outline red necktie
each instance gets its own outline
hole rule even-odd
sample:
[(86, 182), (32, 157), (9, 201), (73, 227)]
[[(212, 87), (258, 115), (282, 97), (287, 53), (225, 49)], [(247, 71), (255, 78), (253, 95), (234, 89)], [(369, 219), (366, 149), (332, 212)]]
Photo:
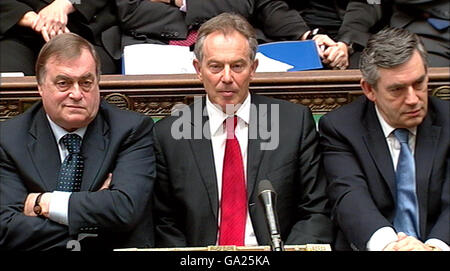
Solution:
[(244, 246), (245, 230), (247, 210), (247, 197), (243, 161), (240, 146), (234, 132), (237, 122), (237, 118), (236, 115), (233, 119), (231, 118), (226, 121), (225, 122), (227, 133), (222, 178), (221, 216), (219, 240), (219, 245), (231, 245)]
[(187, 35), (186, 39), (182, 40), (171, 40), (169, 41), (169, 45), (188, 46), (195, 44), (197, 37), (198, 31), (196, 30), (190, 30)]

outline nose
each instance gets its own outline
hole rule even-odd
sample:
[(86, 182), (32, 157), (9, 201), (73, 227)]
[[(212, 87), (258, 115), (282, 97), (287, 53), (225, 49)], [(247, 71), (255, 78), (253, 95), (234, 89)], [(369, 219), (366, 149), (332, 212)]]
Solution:
[(75, 100), (81, 100), (82, 98), (83, 97), (81, 88), (79, 84), (78, 83), (74, 83), (72, 88), (70, 90), (69, 97)]
[(225, 65), (224, 69), (223, 70), (222, 78), (222, 82), (228, 84), (232, 83), (232, 76), (231, 72), (232, 72), (230, 67), (229, 65)]
[(413, 86), (409, 86), (407, 92), (405, 100), (405, 104), (406, 103), (410, 105), (413, 105), (418, 103), (419, 99), (417, 95), (416, 91)]

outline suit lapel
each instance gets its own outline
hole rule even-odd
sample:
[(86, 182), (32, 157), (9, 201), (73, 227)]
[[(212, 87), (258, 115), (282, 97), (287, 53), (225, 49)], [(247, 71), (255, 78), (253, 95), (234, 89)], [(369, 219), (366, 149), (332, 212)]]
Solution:
[(257, 180), (258, 173), (260, 166), (264, 153), (260, 145), (269, 139), (261, 139), (259, 131), (270, 131), (269, 129), (271, 128), (269, 116), (270, 116), (270, 105), (268, 104), (263, 107), (260, 106), (260, 97), (256, 95), (252, 95), (251, 98), (252, 106), (250, 110), (250, 120), (248, 132), (248, 139), (247, 172), (247, 187), (248, 199), (250, 200), (255, 188)]
[(366, 112), (366, 121), (365, 127), (367, 127), (366, 135), (362, 135), (371, 156), (374, 161), (379, 172), (387, 183), (393, 199), (395, 199), (396, 192), (395, 183), (395, 173), (392, 160), (386, 140), (380, 124), (378, 119), (376, 115), (374, 104), (369, 101)]
[(29, 132), (33, 140), (28, 145), (28, 151), (38, 173), (44, 185), (45, 191), (54, 191), (56, 188), (59, 171), (61, 164), (58, 147), (56, 141), (45, 114), (44, 110), (41, 108), (38, 112), (30, 128)]
[(81, 187), (81, 191), (92, 191), (96, 186), (100, 182), (105, 181), (97, 179), (97, 176), (103, 163), (107, 153), (106, 149), (109, 144), (109, 139), (108, 135), (109, 131), (109, 126), (104, 120), (99, 110), (99, 113), (95, 119), (89, 125), (83, 140), (81, 152), (84, 159), (84, 166), (83, 179)]
[(427, 213), (426, 203), (428, 202), (428, 189), (434, 157), (441, 130), (441, 127), (432, 125), (430, 114), (429, 112), (422, 124), (418, 127), (417, 132), (415, 152), (416, 178), (416, 188), (419, 206), (419, 215), (423, 218), (418, 220), (422, 223), (420, 223), (420, 230), (422, 237), (425, 229)]
[[(202, 99), (201, 101), (197, 101), (190, 107), (191, 111), (191, 126), (193, 133), (190, 135), (195, 137), (189, 140), (190, 145), (200, 174), (204, 185), (208, 195), (211, 208), (216, 220), (218, 217), (218, 190), (212, 146), (210, 138), (210, 129), (208, 119), (208, 117), (203, 114), (206, 104), (206, 100)], [(196, 128), (198, 132), (202, 131), (201, 138), (197, 139), (194, 135)], [(201, 123), (199, 120), (201, 117)]]

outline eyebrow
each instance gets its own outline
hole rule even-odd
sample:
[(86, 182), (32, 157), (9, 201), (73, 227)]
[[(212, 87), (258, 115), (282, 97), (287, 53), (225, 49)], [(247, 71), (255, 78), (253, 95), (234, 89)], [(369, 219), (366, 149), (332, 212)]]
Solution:
[[(406, 86), (408, 84), (392, 84), (394, 85), (387, 86), (387, 89), (391, 90), (392, 89), (401, 88)], [(424, 81), (426, 77), (426, 74), (423, 75), (413, 81), (413, 84), (419, 82)]]
[[(60, 74), (55, 77), (55, 80), (72, 80), (77, 79), (75, 78), (61, 74)], [(83, 80), (92, 78), (92, 79), (96, 77), (90, 72), (86, 74), (81, 75), (83, 76), (78, 77), (78, 80)]]

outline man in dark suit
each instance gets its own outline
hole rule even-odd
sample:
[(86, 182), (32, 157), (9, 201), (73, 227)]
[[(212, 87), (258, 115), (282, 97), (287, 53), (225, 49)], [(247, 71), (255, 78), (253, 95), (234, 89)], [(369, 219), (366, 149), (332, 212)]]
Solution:
[(129, 247), (147, 247), (153, 245), (153, 228), (150, 205), (155, 173), (155, 162), (151, 132), (153, 125), (151, 118), (132, 112), (123, 111), (100, 100), (99, 90), (100, 61), (93, 46), (84, 39), (73, 33), (65, 33), (52, 38), (43, 48), (38, 56), (36, 72), (39, 92), (43, 99), (18, 117), (0, 124), (0, 248), (6, 250), (39, 250), (72, 248), (84, 250), (94, 249), (98, 250)]
[(301, 38), (303, 34), (309, 30), (306, 24), (295, 10), (289, 9), (286, 3), (282, 1), (262, 0), (255, 0), (243, 2), (239, 0), (212, 0), (208, 1), (198, 0), (179, 0), (173, 1), (163, 0), (141, 1), (133, 5), (129, 5), (129, 1), (121, 0), (116, 0), (120, 22), (125, 35), (123, 44), (126, 45), (142, 42), (167, 44), (170, 40), (186, 39), (189, 30), (198, 28), (209, 19), (224, 12), (233, 12), (239, 14), (251, 22), (252, 25), (257, 28), (257, 39), (261, 43), (278, 40), (296, 40)]
[[(324, 115), (319, 122), (320, 142), (323, 152), (323, 162), (329, 183), (328, 192), (332, 205), (332, 218), (340, 230), (337, 236), (336, 249), (378, 250), (448, 250), (450, 241), (449, 223), (450, 219), (450, 179), (449, 172), (450, 120), (449, 103), (433, 97), (428, 97), (426, 51), (418, 36), (403, 29), (395, 28), (388, 28), (371, 37), (361, 57), (361, 86), (365, 95), (350, 104)], [(402, 138), (401, 133), (406, 134), (406, 139)]]
[(350, 1), (344, 17), (343, 23), (339, 31), (339, 39), (352, 46), (356, 52), (361, 51), (366, 45), (368, 38), (386, 25), (399, 28), (403, 28), (418, 35), (421, 39), (428, 53), (428, 64), (432, 67), (448, 67), (450, 63), (450, 2), (446, 0), (354, 0)]
[[(157, 178), (155, 189), (156, 244), (160, 247), (174, 247), (220, 245), (269, 245), (270, 235), (265, 222), (264, 209), (258, 198), (258, 184), (265, 179), (269, 180), (278, 194), (276, 213), (279, 219), (282, 239), (288, 244), (330, 243), (333, 237), (331, 223), (328, 217), (327, 200), (325, 196), (325, 181), (319, 173), (320, 155), (317, 149), (317, 135), (313, 118), (307, 107), (249, 93), (249, 84), (258, 64), (255, 58), (257, 43), (253, 29), (242, 16), (225, 13), (215, 17), (201, 26), (195, 50), (196, 59), (194, 63), (199, 79), (203, 82), (206, 92), (206, 98), (198, 98), (191, 106), (182, 108), (171, 116), (157, 122), (154, 129), (155, 149), (157, 160)], [(231, 196), (241, 196), (232, 200), (231, 214), (224, 215)], [(231, 237), (237, 239), (229, 242), (224, 241), (227, 229), (232, 232)], [(235, 169), (229, 167), (230, 156), (235, 156)], [(237, 145), (234, 155), (229, 153), (231, 143)], [(232, 226), (225, 224), (232, 216)], [(228, 126), (234, 119), (235, 128)], [(243, 215), (238, 218), (233, 215), (239, 212)], [(229, 131), (235, 131), (231, 137)]]
[(1, 0), (0, 5), (0, 72), (22, 72), (26, 75), (34, 75), (34, 65), (38, 54), (43, 44), (53, 37), (61, 33), (72, 32), (84, 37), (94, 45), (101, 60), (103, 73), (118, 73), (120, 66), (118, 60), (121, 56), (120, 47), (120, 40), (121, 36), (117, 20), (115, 1), (108, 0), (92, 1), (77, 0), (79, 1), (59, 0), (52, 1), (46, 0)]

